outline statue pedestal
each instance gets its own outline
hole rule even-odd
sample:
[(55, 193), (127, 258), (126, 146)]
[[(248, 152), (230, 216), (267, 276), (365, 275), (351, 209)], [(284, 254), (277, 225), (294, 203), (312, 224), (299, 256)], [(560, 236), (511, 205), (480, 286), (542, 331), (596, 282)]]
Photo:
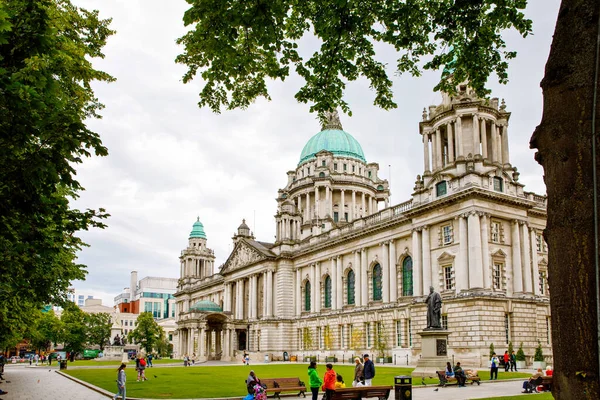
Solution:
[(450, 361), (447, 350), (449, 331), (438, 329), (430, 329), (416, 333), (422, 337), (422, 343), (421, 347), (422, 353), (421, 357), (418, 361), (415, 369), (411, 374), (413, 378), (418, 377), (437, 377), (436, 371), (444, 370), (448, 361)]

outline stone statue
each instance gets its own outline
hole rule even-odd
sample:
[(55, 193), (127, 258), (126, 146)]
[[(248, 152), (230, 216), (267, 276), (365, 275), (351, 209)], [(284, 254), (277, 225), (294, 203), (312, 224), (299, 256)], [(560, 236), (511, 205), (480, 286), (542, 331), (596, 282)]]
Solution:
[(113, 345), (118, 346), (122, 345), (121, 340), (118, 334), (117, 334), (114, 339), (113, 344)]
[(430, 292), (426, 300), (427, 308), (427, 330), (438, 329), (443, 329), (441, 325), (441, 314), (442, 300), (440, 294), (434, 291), (434, 287), (430, 285)]

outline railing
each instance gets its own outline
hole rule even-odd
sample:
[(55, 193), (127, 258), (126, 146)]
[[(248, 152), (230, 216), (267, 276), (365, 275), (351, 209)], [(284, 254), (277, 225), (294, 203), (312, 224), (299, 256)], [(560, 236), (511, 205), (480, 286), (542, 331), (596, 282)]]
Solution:
[(528, 200), (534, 201), (535, 202), (545, 207), (547, 206), (547, 196), (543, 195), (539, 195), (535, 193), (531, 192), (524, 192), (524, 194)]
[(411, 199), (391, 208), (387, 208), (377, 213), (356, 220), (342, 227), (330, 230), (317, 236), (313, 236), (306, 242), (300, 244), (300, 249), (304, 249), (311, 246), (327, 241), (335, 237), (342, 237), (359, 230), (392, 220), (401, 218), (405, 212), (412, 208), (412, 199)]

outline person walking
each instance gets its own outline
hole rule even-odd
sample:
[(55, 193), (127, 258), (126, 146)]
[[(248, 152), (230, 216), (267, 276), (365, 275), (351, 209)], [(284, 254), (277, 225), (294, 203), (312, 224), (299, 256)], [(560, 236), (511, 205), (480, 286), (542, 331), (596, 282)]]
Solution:
[(113, 396), (113, 400), (117, 400), (118, 396), (119, 397), (120, 395), (122, 400), (126, 400), (126, 391), (125, 387), (126, 383), (126, 376), (125, 372), (126, 364), (122, 363), (118, 369), (117, 378), (117, 389), (118, 389), (117, 393)]
[(364, 367), (359, 357), (356, 357), (354, 361), (355, 361), (354, 379), (353, 378), (352, 387), (364, 386), (362, 385), (364, 385), (363, 381), (364, 381), (363, 369)]
[(326, 370), (323, 381), (322, 389), (325, 393), (324, 400), (330, 400), (334, 394), (335, 388), (335, 383), (337, 379), (337, 375), (333, 369), (333, 365), (329, 362), (326, 366)]
[(365, 383), (363, 384), (366, 386), (372, 386), (372, 380), (375, 376), (375, 368), (374, 364), (370, 359), (368, 354), (364, 354), (363, 358), (364, 360), (364, 366), (363, 371)]
[(514, 349), (510, 355), (510, 370), (516, 372), (517, 372), (516, 357)]
[(309, 385), (311, 390), (312, 396), (312, 400), (318, 400), (319, 389), (323, 383), (321, 379), (320, 379), (316, 370), (316, 361), (311, 361), (308, 369)]
[(494, 352), (490, 360), (490, 380), (498, 379), (498, 372), (499, 360), (495, 352)]
[(510, 356), (508, 352), (509, 351), (505, 351), (503, 358), (505, 370), (505, 372), (507, 372), (509, 371), (510, 363)]

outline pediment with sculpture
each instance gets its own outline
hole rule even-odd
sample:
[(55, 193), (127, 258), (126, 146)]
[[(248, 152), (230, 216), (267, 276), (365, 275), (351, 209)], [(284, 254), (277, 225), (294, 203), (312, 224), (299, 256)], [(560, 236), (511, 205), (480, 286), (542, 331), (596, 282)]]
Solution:
[(233, 271), (256, 263), (267, 259), (267, 257), (247, 243), (242, 240), (237, 243), (229, 257), (222, 268), (221, 273)]

